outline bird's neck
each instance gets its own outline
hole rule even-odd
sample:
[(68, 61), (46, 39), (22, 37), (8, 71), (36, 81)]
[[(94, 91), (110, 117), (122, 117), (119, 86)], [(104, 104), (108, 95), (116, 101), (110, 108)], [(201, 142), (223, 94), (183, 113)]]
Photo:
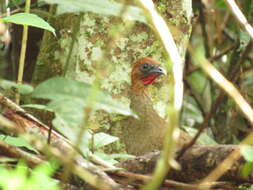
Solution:
[(153, 150), (157, 149), (161, 149), (166, 132), (167, 126), (164, 120), (157, 114), (152, 105), (152, 101), (151, 100), (146, 93), (141, 93), (134, 91), (130, 91), (130, 98), (131, 102), (130, 106), (133, 111), (138, 115), (138, 119), (131, 117), (127, 120), (127, 124), (123, 128), (123, 135), (122, 139), (126, 146), (127, 152), (131, 154), (138, 155), (142, 155)]
[(131, 93), (134, 95), (144, 96), (148, 96), (148, 89), (146, 85), (144, 85), (142, 81), (138, 81), (133, 83), (132, 82), (131, 89)]
[(130, 105), (131, 109), (139, 115), (140, 119), (145, 119), (147, 118), (149, 114), (154, 114), (152, 113), (156, 111), (153, 109), (152, 102), (148, 95), (148, 91), (146, 90), (142, 92), (138, 91), (137, 92), (132, 90), (130, 94), (130, 95), (131, 104)]

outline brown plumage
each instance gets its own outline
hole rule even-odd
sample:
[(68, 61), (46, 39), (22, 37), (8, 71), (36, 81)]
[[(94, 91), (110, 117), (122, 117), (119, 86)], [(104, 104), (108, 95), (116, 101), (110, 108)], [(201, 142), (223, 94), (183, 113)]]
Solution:
[[(156, 78), (163, 74), (165, 74), (165, 70), (160, 67), (158, 62), (153, 59), (147, 57), (143, 57), (145, 58), (138, 59), (134, 65), (131, 74), (131, 82), (130, 99), (131, 101), (130, 106), (132, 110), (136, 112), (139, 118), (138, 119), (131, 117), (124, 122), (123, 130), (122, 139), (126, 146), (127, 152), (134, 155), (141, 155), (156, 149), (161, 149), (162, 147), (164, 138), (166, 133), (166, 129), (168, 126), (163, 118), (160, 117), (153, 108), (152, 103), (148, 95), (148, 85), (155, 83)], [(184, 143), (189, 142), (190, 136), (182, 131), (180, 135), (180, 144)]]

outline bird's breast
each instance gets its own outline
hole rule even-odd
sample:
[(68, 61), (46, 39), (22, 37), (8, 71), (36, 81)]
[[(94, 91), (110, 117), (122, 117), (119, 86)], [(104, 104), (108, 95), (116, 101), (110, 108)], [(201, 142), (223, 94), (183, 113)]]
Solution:
[(150, 99), (147, 97), (135, 96), (131, 96), (131, 109), (138, 115), (138, 119), (130, 117), (124, 122), (123, 127), (123, 134), (122, 139), (126, 146), (127, 152), (131, 154), (137, 155), (141, 155), (156, 149), (161, 149), (162, 147), (164, 137), (166, 133), (166, 124), (164, 120), (156, 113), (152, 106)]

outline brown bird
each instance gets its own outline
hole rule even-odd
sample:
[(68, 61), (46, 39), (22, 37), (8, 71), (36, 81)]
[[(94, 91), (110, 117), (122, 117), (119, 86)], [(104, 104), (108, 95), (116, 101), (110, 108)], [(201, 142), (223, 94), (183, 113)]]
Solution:
[[(122, 132), (123, 133), (121, 138), (126, 146), (127, 152), (134, 155), (142, 155), (153, 150), (162, 148), (164, 137), (165, 139), (166, 129), (168, 126), (163, 118), (161, 118), (153, 108), (151, 100), (148, 95), (148, 86), (154, 83), (157, 78), (161, 75), (165, 74), (167, 72), (162, 68), (161, 68), (158, 62), (153, 59), (148, 57), (144, 57), (137, 60), (132, 69), (131, 76), (131, 82), (130, 99), (131, 101), (130, 106), (133, 111), (137, 114), (139, 118), (130, 117), (124, 122)], [(191, 137), (186, 133), (182, 131), (180, 134), (180, 140), (179, 144), (185, 143), (189, 141)]]

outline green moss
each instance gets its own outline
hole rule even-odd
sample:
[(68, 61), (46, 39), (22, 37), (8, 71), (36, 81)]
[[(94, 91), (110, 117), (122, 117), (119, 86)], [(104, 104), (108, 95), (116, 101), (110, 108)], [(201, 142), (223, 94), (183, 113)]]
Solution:
[(159, 13), (164, 14), (166, 12), (167, 8), (166, 4), (164, 3), (166, 2), (158, 2), (157, 8), (159, 12)]
[(132, 35), (128, 38), (132, 41), (135, 42), (139, 42), (140, 43), (147, 40), (149, 36), (148, 37), (148, 33), (144, 32), (142, 32), (136, 35)]
[[(88, 13), (85, 13), (82, 18), (79, 31), (74, 38), (75, 42), (73, 51), (71, 55), (70, 66), (67, 72), (67, 77), (90, 83), (94, 82), (98, 75), (101, 79), (99, 82), (102, 89), (108, 92), (118, 99), (126, 104), (130, 104), (126, 93), (130, 83), (130, 78), (131, 66), (136, 59), (145, 56), (149, 56), (159, 61), (165, 66), (167, 60), (165, 56), (163, 46), (160, 42), (150, 27), (144, 24), (137, 22), (131, 25), (131, 30), (123, 31), (127, 28), (127, 24), (120, 19)], [(59, 39), (54, 45), (55, 49), (45, 49), (45, 55), (49, 54), (52, 60), (47, 60), (49, 65), (55, 65), (56, 70), (64, 67), (72, 39), (72, 28), (77, 19), (77, 15), (59, 17), (56, 29), (62, 31)], [(165, 80), (169, 76), (165, 76), (160, 84), (150, 88), (150, 93), (156, 109), (161, 116), (165, 115), (165, 108), (169, 99), (171, 98), (170, 87)], [(116, 127), (116, 134), (120, 129), (117, 121), (123, 119), (115, 115), (110, 115), (104, 112), (97, 112), (92, 116), (91, 121), (95, 129), (98, 126), (106, 130), (112, 126)], [(183, 27), (185, 20), (182, 20), (184, 12), (179, 12), (174, 6), (169, 11), (174, 16), (165, 18), (173, 25)], [(168, 8), (169, 1), (165, 0), (158, 0), (158, 10), (164, 15), (168, 15)], [(176, 42), (181, 46), (186, 44), (189, 37), (185, 35), (187, 31), (178, 36)], [(105, 54), (106, 58), (100, 59)], [(180, 52), (184, 52), (184, 46)], [(46, 61), (39, 60), (43, 63)], [(52, 39), (50, 41), (56, 41)], [(111, 42), (116, 42), (111, 44)]]
[(121, 38), (117, 41), (119, 42), (116, 42), (116, 46), (119, 48), (121, 49), (119, 50), (125, 50), (129, 40), (128, 38)]
[(131, 69), (129, 65), (130, 64), (122, 63), (120, 64), (116, 64), (113, 71), (112, 72), (105, 80), (102, 84), (102, 88), (107, 90), (113, 94), (120, 94), (125, 87), (126, 87), (125, 84), (129, 84), (130, 80), (130, 73)]

